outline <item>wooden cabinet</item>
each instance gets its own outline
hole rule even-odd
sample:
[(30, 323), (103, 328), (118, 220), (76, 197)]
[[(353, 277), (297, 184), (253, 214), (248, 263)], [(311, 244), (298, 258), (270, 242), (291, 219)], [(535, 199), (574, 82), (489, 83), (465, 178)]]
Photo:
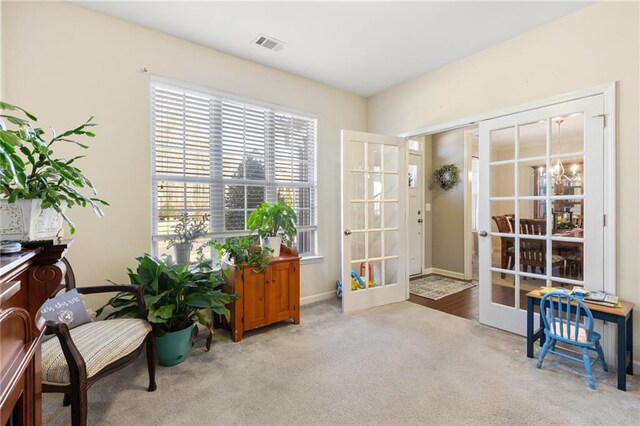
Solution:
[(56, 243), (26, 249), (15, 255), (0, 255), (0, 425), (41, 425), (41, 396), (42, 392), (40, 358), (40, 341), (44, 328), (44, 321), (40, 315), (40, 307), (50, 295), (56, 292), (66, 271), (65, 265), (60, 261), (66, 252), (69, 243)]
[(231, 319), (229, 324), (233, 341), (237, 342), (241, 340), (244, 332), (278, 322), (293, 319), (294, 324), (299, 324), (300, 317), (299, 310), (300, 295), (299, 288), (299, 271), (300, 263), (298, 254), (295, 249), (290, 249), (283, 245), (280, 256), (273, 259), (265, 270), (256, 270), (247, 265), (243, 265), (239, 269), (228, 263), (223, 262), (223, 266), (227, 271), (225, 291), (239, 294), (240, 298), (231, 304)]

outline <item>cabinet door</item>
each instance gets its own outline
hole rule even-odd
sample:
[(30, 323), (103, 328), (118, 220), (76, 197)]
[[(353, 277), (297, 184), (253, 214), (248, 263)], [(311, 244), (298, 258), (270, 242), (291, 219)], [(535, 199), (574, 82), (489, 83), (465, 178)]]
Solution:
[(244, 330), (248, 330), (263, 326), (268, 323), (266, 304), (267, 301), (266, 286), (268, 279), (268, 268), (262, 271), (256, 271), (248, 267), (243, 270), (244, 278), (244, 291), (243, 296), (244, 318), (243, 322), (244, 326)]
[(269, 323), (286, 320), (292, 317), (292, 296), (291, 288), (294, 264), (293, 262), (283, 262), (270, 265), (270, 281), (268, 284), (268, 301)]

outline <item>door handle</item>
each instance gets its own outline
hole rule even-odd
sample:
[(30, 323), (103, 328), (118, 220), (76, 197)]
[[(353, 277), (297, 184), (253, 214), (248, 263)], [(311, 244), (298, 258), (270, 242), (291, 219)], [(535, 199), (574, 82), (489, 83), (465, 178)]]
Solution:
[(422, 219), (418, 219), (417, 222), (419, 223), (423, 223), (423, 220)]
[(344, 231), (344, 235), (347, 236), (351, 235), (352, 233), (352, 231), (348, 229), (345, 229)]
[(478, 235), (481, 237), (486, 237), (488, 235), (487, 231), (481, 230), (483, 231), (480, 231)]

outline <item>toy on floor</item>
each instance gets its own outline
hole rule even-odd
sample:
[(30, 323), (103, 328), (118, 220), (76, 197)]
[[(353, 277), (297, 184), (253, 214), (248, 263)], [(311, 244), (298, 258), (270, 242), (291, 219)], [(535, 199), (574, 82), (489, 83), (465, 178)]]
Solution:
[(359, 275), (353, 271), (351, 271), (351, 290), (354, 291), (362, 289), (366, 288), (365, 287), (365, 283)]

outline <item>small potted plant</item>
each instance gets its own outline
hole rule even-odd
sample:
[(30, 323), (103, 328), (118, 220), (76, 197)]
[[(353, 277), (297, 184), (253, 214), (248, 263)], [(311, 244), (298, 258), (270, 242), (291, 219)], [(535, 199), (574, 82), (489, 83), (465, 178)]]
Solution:
[[(77, 156), (70, 158), (55, 157), (53, 150), (59, 144), (74, 144), (80, 148), (87, 150), (88, 146), (75, 140), (80, 137), (92, 138), (96, 135), (91, 130), (94, 125), (91, 118), (76, 128), (57, 134), (53, 130), (48, 138), (44, 130), (36, 126), (37, 118), (23, 109), (0, 101), (0, 213), (1, 219), (0, 234), (5, 241), (10, 239), (26, 241), (50, 239), (59, 234), (64, 220), (69, 224), (71, 234), (75, 233), (75, 226), (66, 213), (66, 208), (91, 206), (98, 216), (102, 216), (103, 212), (100, 206), (109, 204), (105, 201), (95, 197), (96, 193), (93, 184), (76, 165), (76, 161), (84, 156)], [(81, 192), (87, 188), (94, 194), (87, 196)], [(8, 122), (13, 128), (7, 127)]]
[(297, 234), (297, 229), (295, 223), (297, 219), (296, 215), (292, 208), (284, 204), (277, 202), (273, 205), (263, 202), (258, 208), (251, 213), (247, 220), (247, 224), (250, 231), (258, 234), (263, 248), (267, 248), (272, 252), (274, 257), (280, 256), (280, 245), (284, 242), (290, 248)]
[[(213, 326), (206, 309), (229, 319), (230, 313), (226, 306), (239, 296), (232, 294), (226, 294), (219, 289), (225, 279), (220, 272), (213, 270), (209, 264), (202, 263), (193, 268), (186, 265), (169, 265), (154, 257), (147, 255), (138, 258), (137, 271), (127, 270), (132, 285), (144, 286), (144, 300), (148, 311), (147, 320), (153, 325), (157, 338), (157, 354), (159, 364), (167, 366), (175, 365), (184, 361), (188, 354), (194, 326), (196, 321), (210, 329), (207, 341), (207, 350), (209, 350), (213, 333)], [(141, 314), (131, 293), (123, 293), (116, 295), (96, 312), (99, 316), (107, 306), (115, 309), (105, 318), (137, 317)]]
[(256, 270), (264, 270), (269, 264), (271, 256), (271, 251), (267, 248), (256, 246), (254, 238), (250, 236), (234, 237), (226, 239), (224, 243), (213, 242), (209, 243), (217, 250), (218, 259), (223, 260), (227, 260), (235, 265), (236, 269), (241, 269), (244, 263)]
[(205, 213), (201, 218), (189, 216), (188, 212), (184, 212), (180, 217), (173, 229), (174, 236), (170, 237), (167, 249), (174, 248), (176, 263), (180, 265), (189, 263), (194, 241), (206, 235), (208, 231), (209, 216)]

